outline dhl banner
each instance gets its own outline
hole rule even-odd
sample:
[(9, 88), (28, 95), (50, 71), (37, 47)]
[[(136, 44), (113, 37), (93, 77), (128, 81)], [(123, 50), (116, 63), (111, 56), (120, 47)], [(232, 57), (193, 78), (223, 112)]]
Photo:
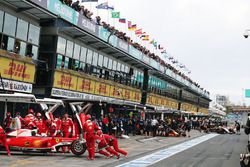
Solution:
[(10, 79), (18, 81), (21, 81), (29, 83), (34, 83), (35, 69), (35, 65), (30, 63), (20, 61), (16, 60), (6, 57), (0, 57), (1, 66), (0, 67), (0, 71), (2, 78)]
[(83, 76), (79, 76), (71, 74), (68, 72), (59, 71), (55, 71), (54, 78), (53, 88), (58, 88), (66, 90), (71, 90), (73, 91), (99, 95), (109, 97), (131, 101), (140, 102), (141, 100), (141, 92), (138, 90), (132, 90), (123, 86), (120, 86), (114, 85), (110, 82), (105, 83), (104, 81), (100, 82), (91, 78), (84, 78)]
[(176, 100), (172, 99), (157, 95), (150, 94), (149, 96), (148, 94), (147, 100), (147, 104), (159, 106), (163, 106), (168, 108), (177, 109), (178, 109), (178, 102)]
[(194, 105), (187, 103), (182, 103), (181, 106), (181, 110), (186, 111), (193, 112), (194, 114), (197, 113), (197, 107)]
[(199, 112), (204, 114), (207, 115), (208, 115), (208, 109), (206, 108), (199, 108)]

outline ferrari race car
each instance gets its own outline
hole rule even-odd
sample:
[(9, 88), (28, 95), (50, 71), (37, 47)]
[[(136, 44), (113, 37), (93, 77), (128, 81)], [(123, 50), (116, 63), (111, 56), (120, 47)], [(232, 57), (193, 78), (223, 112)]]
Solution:
[[(12, 129), (11, 131), (6, 133), (6, 137), (7, 137), (6, 141), (9, 146), (11, 150), (26, 152), (38, 152), (43, 153), (54, 152), (58, 152), (59, 149), (64, 146), (70, 146), (72, 153), (76, 155), (83, 155), (86, 150), (86, 140), (82, 136), (83, 133), (81, 129), (79, 137), (75, 138), (55, 137), (49, 137), (41, 135), (37, 135), (37, 129), (32, 130), (26, 129), (22, 129), (14, 130)], [(60, 100), (50, 99), (36, 99), (34, 95), (30, 95), (24, 94), (17, 93), (13, 94), (0, 94), (0, 101), (12, 103), (28, 103), (39, 104), (42, 109), (45, 113), (46, 119), (53, 121), (53, 112), (60, 106), (64, 106), (64, 102)], [(87, 108), (89, 104), (82, 108), (81, 106), (77, 106), (78, 110), (74, 104), (69, 105), (74, 109), (73, 113), (77, 120), (78, 124), (82, 129), (82, 125), (85, 121), (84, 116), (86, 116), (82, 113), (86, 107)], [(0, 140), (0, 149), (6, 150), (5, 149)], [(5, 111), (7, 111), (7, 104), (6, 107)]]

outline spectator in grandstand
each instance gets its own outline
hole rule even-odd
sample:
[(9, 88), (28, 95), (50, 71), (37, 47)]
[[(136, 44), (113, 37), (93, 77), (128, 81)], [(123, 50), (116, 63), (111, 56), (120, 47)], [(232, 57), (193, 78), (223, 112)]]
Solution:
[(75, 10), (79, 12), (81, 9), (79, 0), (77, 0), (77, 1), (73, 3), (71, 7)]

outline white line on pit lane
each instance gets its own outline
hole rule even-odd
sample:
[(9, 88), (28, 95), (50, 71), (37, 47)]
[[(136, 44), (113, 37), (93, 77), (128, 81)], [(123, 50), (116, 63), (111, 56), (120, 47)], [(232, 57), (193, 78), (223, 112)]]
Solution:
[(177, 145), (164, 149), (148, 155), (131, 161), (117, 166), (115, 167), (145, 167), (156, 163), (160, 161), (176, 154), (183, 151), (195, 146), (212, 138), (218, 136), (218, 134), (208, 134), (203, 136), (190, 140)]

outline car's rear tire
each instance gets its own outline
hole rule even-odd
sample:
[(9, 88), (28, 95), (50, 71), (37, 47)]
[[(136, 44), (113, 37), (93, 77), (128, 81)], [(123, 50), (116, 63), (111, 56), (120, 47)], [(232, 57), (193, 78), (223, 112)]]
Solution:
[(87, 149), (85, 141), (83, 144), (82, 141), (78, 140), (74, 140), (71, 145), (71, 152), (76, 155), (79, 156), (85, 153), (86, 149)]

